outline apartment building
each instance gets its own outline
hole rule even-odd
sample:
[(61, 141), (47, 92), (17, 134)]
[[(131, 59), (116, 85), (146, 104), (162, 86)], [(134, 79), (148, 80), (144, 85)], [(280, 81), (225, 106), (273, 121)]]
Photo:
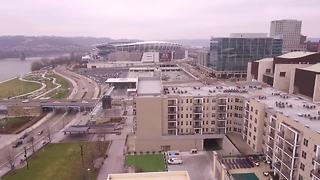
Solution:
[[(185, 87), (168, 86), (162, 87), (161, 81), (150, 78), (139, 78), (138, 92), (135, 98), (136, 125), (135, 126), (135, 147), (133, 151), (137, 152), (154, 151), (181, 150), (188, 151), (194, 148), (201, 150), (206, 149), (220, 149), (226, 145), (223, 140), (225, 133), (231, 132), (238, 133), (240, 136), (242, 132), (243, 111), (244, 97), (237, 95), (246, 92), (244, 89), (228, 89), (219, 86), (205, 87)], [(236, 90), (239, 93), (231, 93)]]
[(248, 63), (247, 76), (247, 81), (256, 81), (265, 83), (270, 85), (279, 90), (290, 93), (298, 94), (308, 98), (318, 103), (320, 99), (319, 92), (319, 81), (318, 83), (320, 77), (319, 73), (320, 69), (320, 53), (312, 52), (292, 52), (277, 57), (271, 58), (266, 58), (252, 62)]
[(130, 151), (137, 152), (145, 152), (175, 150), (188, 151), (194, 148), (201, 150), (228, 150), (223, 140), (228, 133), (235, 133), (242, 137), (245, 143), (257, 154), (266, 154), (266, 159), (270, 161), (275, 175), (282, 179), (320, 179), (320, 105), (314, 103), (310, 100), (299, 95), (294, 95), (283, 92), (269, 86), (261, 85), (256, 83), (238, 84), (238, 86), (204, 86), (200, 87), (182, 86), (162, 86), (160, 80), (142, 78), (144, 79), (139, 79), (138, 92), (135, 98), (135, 110), (136, 114), (134, 135), (135, 147)]
[(279, 37), (283, 39), (283, 52), (303, 51), (306, 49), (306, 45), (305, 40), (306, 42), (306, 36), (301, 35), (301, 33), (302, 21), (295, 20), (291, 20), (287, 19), (289, 20), (276, 20), (271, 22), (270, 31), (270, 37)]
[(243, 138), (247, 143), (255, 152), (266, 154), (268, 160), (272, 162), (274, 173), (278, 175), (280, 179), (285, 179), (289, 180), (294, 179), (320, 179), (319, 163), (317, 158), (319, 157), (320, 149), (320, 107), (318, 104), (314, 104), (298, 96), (288, 95), (274, 89), (264, 90), (260, 95), (247, 100), (245, 104), (244, 129)]

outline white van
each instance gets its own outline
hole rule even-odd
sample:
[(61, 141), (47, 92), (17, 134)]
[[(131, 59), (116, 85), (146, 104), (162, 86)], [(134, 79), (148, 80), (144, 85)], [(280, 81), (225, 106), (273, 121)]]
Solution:
[(174, 165), (177, 164), (182, 164), (183, 163), (182, 159), (176, 158), (171, 158), (169, 159), (168, 160), (168, 164)]

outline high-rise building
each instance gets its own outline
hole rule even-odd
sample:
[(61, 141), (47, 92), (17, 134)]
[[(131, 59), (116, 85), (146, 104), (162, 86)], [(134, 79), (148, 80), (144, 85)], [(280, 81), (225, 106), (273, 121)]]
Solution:
[(267, 37), (267, 34), (255, 33), (248, 33), (244, 34), (231, 34), (231, 37), (211, 38), (210, 45), (210, 54), (209, 67), (216, 71), (221, 72), (218, 78), (229, 78), (233, 77), (240, 78), (244, 78), (246, 75), (246, 71), (248, 62), (254, 61), (259, 59), (281, 55), (282, 51), (282, 39), (273, 38)]
[(305, 40), (306, 42), (306, 37), (302, 35), (301, 36), (301, 31), (302, 21), (294, 20), (276, 20), (271, 22), (270, 31), (270, 37), (279, 37), (283, 39), (283, 52), (302, 51), (304, 51), (306, 47)]

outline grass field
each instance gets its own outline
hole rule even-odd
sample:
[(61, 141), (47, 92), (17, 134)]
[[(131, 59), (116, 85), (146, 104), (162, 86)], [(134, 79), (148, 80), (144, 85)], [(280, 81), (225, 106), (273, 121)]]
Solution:
[(40, 118), (38, 117), (7, 117), (0, 120), (0, 134), (9, 134), (13, 133), (29, 122), (33, 120), (37, 120)]
[(61, 84), (61, 87), (58, 89), (48, 94), (47, 97), (50, 97), (54, 99), (60, 99), (67, 98), (68, 94), (69, 96), (70, 90), (70, 85), (69, 81), (68, 81), (60, 76), (55, 74), (54, 74), (49, 77), (53, 77), (56, 78), (56, 83)]
[(0, 99), (9, 98), (7, 97), (12, 97), (20, 95), (34, 91), (40, 88), (41, 88), (41, 84), (30, 82), (21, 81), (17, 78), (10, 80), (3, 83), (0, 83)]
[(164, 171), (165, 169), (164, 155), (162, 154), (159, 154), (155, 155), (131, 155), (127, 156), (125, 164), (129, 166), (133, 166), (136, 168), (140, 171), (145, 172), (155, 172)]
[[(3, 177), (3, 180), (81, 180), (85, 178), (87, 180), (92, 180), (96, 179), (99, 170), (95, 170), (92, 165), (92, 159), (89, 158), (93, 156), (95, 158), (100, 157), (101, 154), (97, 153), (97, 142), (95, 143), (82, 143), (83, 147), (84, 157), (84, 163), (86, 167), (82, 168), (80, 145), (79, 143), (72, 143), (50, 144), (41, 150), (36, 153), (29, 161), (29, 170), (25, 167)], [(103, 147), (101, 151), (104, 153), (107, 149), (108, 143), (103, 143)]]

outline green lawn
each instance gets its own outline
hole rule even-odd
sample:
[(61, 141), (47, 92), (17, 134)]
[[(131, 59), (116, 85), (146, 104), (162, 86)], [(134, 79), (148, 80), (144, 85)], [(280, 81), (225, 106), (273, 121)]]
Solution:
[(48, 94), (47, 97), (50, 97), (54, 99), (60, 99), (67, 98), (68, 94), (69, 96), (69, 91), (70, 85), (69, 81), (58, 75), (54, 74), (49, 77), (52, 77), (56, 78), (56, 83), (61, 84), (61, 87), (58, 89)]
[[(97, 153), (98, 148), (97, 143), (82, 143), (84, 151), (84, 157), (85, 167), (82, 169), (80, 145), (79, 143), (62, 143), (60, 144), (50, 144), (35, 154), (29, 161), (29, 170), (25, 167), (3, 177), (3, 180), (82, 180), (85, 175), (86, 180), (92, 180), (96, 179), (99, 170), (94, 170), (91, 160), (101, 156), (103, 154)], [(107, 150), (108, 143), (103, 143), (103, 146), (101, 152), (103, 153)], [(90, 159), (92, 157), (92, 153), (94, 158)]]
[(7, 118), (0, 119), (0, 134), (4, 134), (2, 133), (9, 134), (15, 132), (16, 130), (20, 128), (27, 123), (37, 117), (5, 117)]
[(126, 165), (131, 166), (133, 166), (139, 170), (143, 171), (144, 172), (155, 172), (164, 171), (165, 169), (164, 155), (162, 154), (158, 154), (156, 155), (131, 155), (127, 156), (126, 161)]
[(11, 80), (0, 84), (0, 99), (17, 96), (20, 95), (34, 91), (40, 88), (41, 88), (41, 84), (31, 82), (27, 82), (21, 81), (17, 78)]

